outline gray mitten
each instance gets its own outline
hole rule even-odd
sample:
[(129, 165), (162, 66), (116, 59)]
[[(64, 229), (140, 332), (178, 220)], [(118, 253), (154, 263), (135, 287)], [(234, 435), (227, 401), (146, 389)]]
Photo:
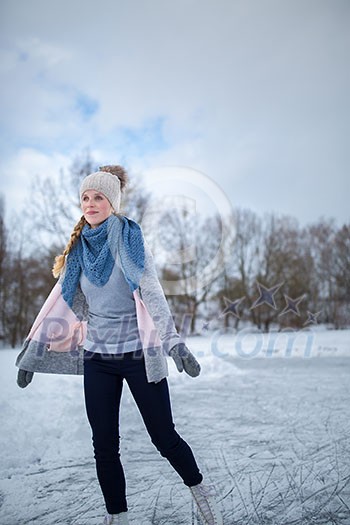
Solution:
[(29, 385), (29, 383), (32, 381), (33, 375), (35, 373), (21, 369), (19, 369), (17, 376), (17, 383), (19, 387), (24, 388)]
[(169, 352), (169, 355), (173, 358), (179, 372), (185, 371), (185, 372), (192, 377), (198, 376), (200, 372), (200, 366), (197, 360), (184, 343), (179, 343), (173, 346)]

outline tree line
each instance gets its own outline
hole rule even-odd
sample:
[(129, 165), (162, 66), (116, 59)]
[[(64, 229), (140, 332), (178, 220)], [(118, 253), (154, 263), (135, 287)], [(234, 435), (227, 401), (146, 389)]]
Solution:
[[(317, 323), (325, 323), (334, 329), (350, 326), (350, 223), (339, 226), (331, 219), (322, 219), (310, 225), (300, 226), (295, 218), (272, 213), (261, 216), (248, 209), (234, 209), (231, 216), (223, 219), (218, 213), (212, 216), (195, 216), (181, 208), (162, 212), (160, 217), (145, 221), (152, 195), (146, 190), (141, 177), (133, 176), (124, 196), (122, 213), (142, 224), (146, 239), (150, 243), (160, 279), (179, 330), (188, 334), (202, 333), (207, 329), (225, 329), (249, 325), (264, 331), (289, 328), (298, 329)], [(55, 255), (62, 252), (74, 225), (80, 217), (78, 188), (82, 179), (97, 168), (87, 152), (73, 162), (69, 170), (58, 174), (57, 180), (41, 177), (34, 180), (25, 210), (5, 221), (5, 198), (0, 198), (0, 339), (4, 345), (16, 346), (22, 343), (35, 317), (55, 282), (51, 270)]]

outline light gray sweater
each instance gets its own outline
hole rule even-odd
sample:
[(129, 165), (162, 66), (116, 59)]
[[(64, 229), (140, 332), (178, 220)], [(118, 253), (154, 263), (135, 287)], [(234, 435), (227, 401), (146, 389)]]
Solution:
[(117, 354), (121, 353), (132, 352), (142, 347), (142, 342), (139, 335), (134, 297), (117, 261), (114, 265), (111, 275), (107, 283), (101, 287), (97, 286), (90, 282), (83, 272), (81, 275), (80, 285), (89, 307), (87, 323), (87, 334), (84, 346), (85, 349), (92, 352), (107, 354)]
[[(154, 352), (150, 351), (145, 357), (147, 378), (149, 382), (157, 382), (168, 375), (167, 363), (165, 356), (174, 345), (185, 341), (177, 332), (171, 312), (163, 290), (158, 278), (152, 254), (148, 245), (145, 240), (145, 268), (137, 291), (153, 321), (161, 342), (161, 348), (156, 348)], [(59, 352), (49, 349), (50, 341), (35, 339), (35, 333), (33, 338), (26, 338), (22, 350), (16, 359), (16, 366), (25, 370), (44, 373), (83, 374), (83, 347), (79, 346), (75, 352)], [(89, 305), (79, 284), (75, 295), (72, 310), (79, 320), (88, 320), (89, 312)], [(47, 303), (51, 309), (50, 316), (54, 310), (54, 304), (49, 296), (43, 306)], [(61, 274), (58, 284), (62, 282), (65, 274)], [(40, 321), (38, 331), (45, 320)], [(65, 309), (69, 310), (68, 304)], [(118, 295), (116, 291), (116, 299)]]

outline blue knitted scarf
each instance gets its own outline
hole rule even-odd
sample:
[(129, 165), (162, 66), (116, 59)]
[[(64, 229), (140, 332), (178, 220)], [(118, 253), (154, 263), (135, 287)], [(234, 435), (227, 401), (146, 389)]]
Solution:
[(83, 271), (90, 282), (100, 287), (104, 286), (108, 281), (112, 272), (116, 258), (118, 256), (121, 268), (132, 292), (137, 289), (144, 270), (145, 255), (142, 231), (139, 225), (134, 221), (122, 215), (110, 215), (102, 224), (95, 228), (85, 224), (77, 241), (67, 256), (65, 272), (62, 285), (62, 295), (67, 304), (72, 307), (75, 293)]

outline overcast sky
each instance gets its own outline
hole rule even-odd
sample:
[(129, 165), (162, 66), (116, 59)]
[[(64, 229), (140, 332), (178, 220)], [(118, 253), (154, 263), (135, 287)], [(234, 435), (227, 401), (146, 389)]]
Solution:
[[(147, 176), (165, 166), (185, 166), (203, 173), (220, 189), (233, 206), (249, 208), (259, 213), (271, 211), (293, 215), (303, 223), (316, 221), (321, 217), (334, 217), (339, 225), (349, 221), (350, 112), (349, 108), (350, 0), (75, 0), (74, 0), (2, 0), (0, 5), (1, 79), (1, 191), (5, 194), (7, 208), (20, 209), (28, 192), (28, 181), (36, 174), (57, 176), (61, 168), (67, 168), (74, 157), (88, 146), (97, 163), (123, 163), (131, 172)], [(178, 190), (187, 191), (183, 177)]]

